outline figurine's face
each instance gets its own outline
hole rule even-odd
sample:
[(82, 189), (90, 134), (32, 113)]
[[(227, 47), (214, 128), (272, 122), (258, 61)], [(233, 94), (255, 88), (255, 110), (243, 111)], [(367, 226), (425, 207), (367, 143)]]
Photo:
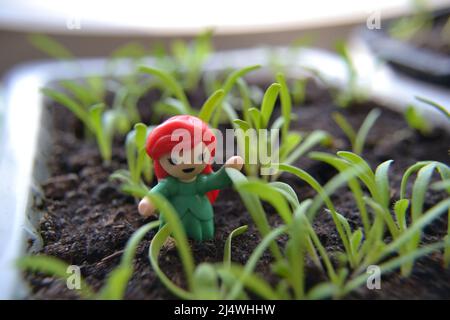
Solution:
[(186, 151), (185, 153), (183, 149), (179, 152), (172, 152), (161, 156), (159, 160), (162, 167), (169, 175), (179, 179), (180, 180), (188, 181), (192, 180), (205, 169), (206, 165), (210, 162), (211, 155), (208, 148), (201, 144), (199, 144), (194, 148)]

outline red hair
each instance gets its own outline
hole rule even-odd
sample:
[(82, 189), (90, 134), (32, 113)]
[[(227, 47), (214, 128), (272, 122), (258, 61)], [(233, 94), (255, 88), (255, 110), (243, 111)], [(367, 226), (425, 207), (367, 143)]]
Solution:
[[(211, 153), (211, 157), (214, 157), (216, 142), (216, 138), (206, 123), (196, 117), (188, 115), (178, 115), (170, 118), (152, 130), (147, 139), (146, 146), (146, 153), (153, 159), (154, 165), (154, 171), (158, 180), (164, 179), (168, 174), (161, 165), (159, 160), (161, 156), (171, 152), (175, 146), (179, 144), (180, 140), (173, 139), (177, 137), (176, 130), (182, 130), (190, 135), (190, 147), (193, 148), (199, 143), (203, 142), (207, 147)], [(215, 201), (219, 193), (219, 190), (212, 190), (206, 194), (211, 203)], [(211, 174), (213, 171), (210, 163), (208, 163), (202, 173), (205, 174)]]

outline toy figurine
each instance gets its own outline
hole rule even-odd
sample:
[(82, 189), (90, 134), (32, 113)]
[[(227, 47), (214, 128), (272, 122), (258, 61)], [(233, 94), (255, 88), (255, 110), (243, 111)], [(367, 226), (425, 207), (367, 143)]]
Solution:
[[(231, 186), (231, 181), (225, 170), (226, 167), (242, 170), (243, 160), (240, 156), (232, 156), (219, 171), (213, 172), (211, 165), (215, 152), (216, 138), (205, 122), (196, 117), (187, 115), (173, 116), (152, 130), (147, 140), (146, 147), (147, 154), (154, 160), (154, 171), (159, 183), (149, 192), (158, 192), (171, 202), (176, 210), (189, 238), (199, 241), (208, 240), (214, 238), (214, 225), (212, 204), (218, 196), (219, 190)], [(140, 201), (138, 208), (139, 212), (142, 216), (149, 216), (154, 214), (155, 208), (147, 196)], [(164, 225), (164, 216), (160, 215), (161, 225)]]

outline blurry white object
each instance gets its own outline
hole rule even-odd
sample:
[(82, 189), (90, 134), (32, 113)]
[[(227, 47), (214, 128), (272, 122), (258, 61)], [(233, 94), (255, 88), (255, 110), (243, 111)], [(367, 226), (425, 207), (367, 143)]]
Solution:
[(422, 81), (396, 71), (385, 62), (377, 58), (372, 52), (365, 41), (355, 33), (350, 42), (350, 50), (355, 69), (358, 70), (359, 85), (367, 91), (372, 100), (389, 107), (399, 112), (404, 112), (408, 105), (413, 105), (421, 110), (424, 117), (431, 121), (435, 125), (450, 131), (450, 122), (446, 116), (435, 108), (415, 98), (422, 97), (442, 105), (450, 113), (450, 91), (448, 88)]
[[(373, 17), (387, 18), (409, 12), (413, 3), (411, 0), (326, 0), (304, 1), (280, 0), (275, 1), (261, 0), (230, 0), (223, 2), (207, 0), (168, 0), (162, 1), (140, 0), (114, 1), (106, 0), (1, 0), (0, 11), (0, 28), (29, 31), (58, 32), (56, 33), (73, 32), (108, 34), (151, 34), (155, 35), (194, 34), (212, 26), (218, 34), (229, 34), (303, 29), (365, 22)], [(436, 8), (450, 5), (449, 0), (427, 0), (429, 8)]]

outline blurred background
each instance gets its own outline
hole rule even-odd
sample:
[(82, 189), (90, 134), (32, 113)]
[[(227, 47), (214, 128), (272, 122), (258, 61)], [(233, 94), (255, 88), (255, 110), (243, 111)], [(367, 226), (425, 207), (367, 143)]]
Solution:
[[(52, 36), (63, 44), (78, 57), (95, 56), (105, 56), (124, 43), (132, 41), (140, 42), (148, 46), (154, 43), (166, 42), (174, 38), (190, 38), (206, 28), (214, 28), (214, 45), (216, 50), (263, 45), (286, 45), (305, 35), (311, 36), (313, 46), (331, 49), (337, 39), (345, 39), (356, 25), (380, 23), (389, 18), (411, 14), (416, 10), (418, 1), (410, 0), (343, 0), (339, 1), (327, 0), (302, 1), (284, 0), (271, 1), (259, 0), (229, 0), (224, 2), (203, 0), (166, 0), (162, 1), (146, 0), (108, 1), (104, 0), (0, 0), (0, 76), (17, 64), (26, 61), (48, 57), (32, 47), (27, 39), (29, 33), (44, 33)], [(450, 6), (450, 0), (427, 0), (422, 2), (431, 10)]]

